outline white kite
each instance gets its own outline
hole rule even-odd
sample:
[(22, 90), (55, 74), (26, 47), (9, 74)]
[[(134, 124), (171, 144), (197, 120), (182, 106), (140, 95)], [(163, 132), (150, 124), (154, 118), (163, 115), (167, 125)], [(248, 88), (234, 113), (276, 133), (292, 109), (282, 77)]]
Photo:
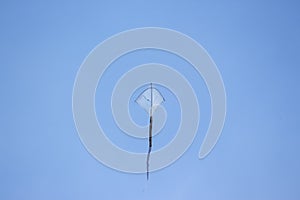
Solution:
[(148, 136), (149, 142), (149, 146), (148, 151), (146, 164), (147, 166), (147, 181), (149, 178), (149, 163), (150, 155), (152, 147), (152, 131), (153, 117), (152, 119), (153, 114), (158, 106), (165, 101), (164, 100), (164, 99), (159, 91), (155, 88), (154, 89), (152, 83), (150, 83), (150, 88), (148, 88), (141, 93), (136, 100), (137, 103), (143, 108), (144, 108), (149, 115), (149, 138)]

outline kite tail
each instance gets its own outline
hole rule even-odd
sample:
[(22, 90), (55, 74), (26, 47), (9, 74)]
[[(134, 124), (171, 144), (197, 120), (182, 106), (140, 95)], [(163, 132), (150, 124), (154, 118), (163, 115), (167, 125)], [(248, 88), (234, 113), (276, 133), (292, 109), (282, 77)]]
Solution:
[(151, 146), (148, 151), (147, 160), (147, 180), (149, 180), (149, 162), (150, 158)]
[(152, 147), (152, 116), (150, 116), (150, 120), (149, 131), (149, 146), (147, 158), (147, 180), (149, 180), (149, 165), (150, 165), (149, 163), (150, 159), (150, 155)]

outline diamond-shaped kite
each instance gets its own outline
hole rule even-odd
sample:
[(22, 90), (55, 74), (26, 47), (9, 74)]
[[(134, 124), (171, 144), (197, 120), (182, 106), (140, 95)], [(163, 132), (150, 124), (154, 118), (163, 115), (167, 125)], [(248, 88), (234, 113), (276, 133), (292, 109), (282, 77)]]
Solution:
[(142, 108), (146, 110), (146, 111), (149, 115), (149, 144), (147, 158), (146, 165), (147, 163), (147, 181), (149, 178), (149, 163), (150, 155), (152, 147), (152, 130), (153, 118), (152, 116), (156, 109), (160, 104), (164, 102), (164, 99), (160, 92), (155, 88), (153, 88), (153, 84), (151, 82), (150, 84), (150, 88), (148, 88), (141, 93), (136, 100), (136, 101)]

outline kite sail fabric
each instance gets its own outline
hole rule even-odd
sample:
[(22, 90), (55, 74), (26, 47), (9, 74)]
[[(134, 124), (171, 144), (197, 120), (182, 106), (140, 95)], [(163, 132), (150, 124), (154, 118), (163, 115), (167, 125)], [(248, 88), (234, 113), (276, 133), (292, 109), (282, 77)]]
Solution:
[(161, 94), (158, 90), (152, 87), (150, 87), (142, 92), (142, 94), (140, 94), (136, 100), (137, 103), (148, 112), (149, 116), (151, 111), (152, 109), (152, 114), (156, 109), (164, 100), (164, 99)]
[(161, 94), (157, 89), (153, 88), (152, 83), (151, 83), (149, 88), (143, 91), (136, 100), (136, 101), (140, 106), (146, 110), (149, 115), (149, 136), (148, 138), (149, 142), (147, 158), (146, 164), (147, 166), (147, 181), (149, 178), (149, 167), (150, 155), (152, 148), (152, 131), (153, 117), (152, 115), (158, 106), (163, 102), (164, 102), (164, 99)]

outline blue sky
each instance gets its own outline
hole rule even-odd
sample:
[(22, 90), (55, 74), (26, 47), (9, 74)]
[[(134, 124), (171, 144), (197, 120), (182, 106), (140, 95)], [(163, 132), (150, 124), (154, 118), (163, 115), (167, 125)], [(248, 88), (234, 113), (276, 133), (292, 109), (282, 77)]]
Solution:
[[(300, 111), (299, 76), (300, 22), (299, 5), (297, 1), (155, 1), (44, 1), (12, 1), (0, 3), (0, 42), (1, 71), (0, 76), (1, 105), (0, 148), (0, 199), (206, 199), (299, 199), (300, 170), (300, 142), (299, 129)], [(148, 183), (144, 174), (137, 175), (122, 173), (111, 169), (98, 162), (86, 151), (77, 134), (72, 115), (72, 91), (76, 74), (83, 60), (96, 45), (107, 38), (122, 31), (145, 26), (155, 26), (173, 29), (186, 34), (193, 38), (207, 50), (217, 65), (222, 75), (227, 95), (227, 115), (225, 125), (219, 141), (213, 151), (203, 160), (198, 160), (198, 152), (209, 121), (209, 100), (200, 76), (192, 78), (199, 86), (200, 105), (202, 110), (199, 134), (187, 152), (175, 164), (152, 174)], [(144, 57), (138, 54), (138, 63), (154, 60), (169, 63), (175, 62), (167, 55), (159, 56), (159, 52), (146, 52)], [(121, 139), (113, 138), (126, 148), (127, 139), (123, 135)], [(188, 71), (184, 71), (187, 75), (194, 76)], [(161, 141), (170, 139), (170, 135)], [(109, 92), (109, 87), (102, 89)], [(99, 110), (101, 119), (101, 104)]]

